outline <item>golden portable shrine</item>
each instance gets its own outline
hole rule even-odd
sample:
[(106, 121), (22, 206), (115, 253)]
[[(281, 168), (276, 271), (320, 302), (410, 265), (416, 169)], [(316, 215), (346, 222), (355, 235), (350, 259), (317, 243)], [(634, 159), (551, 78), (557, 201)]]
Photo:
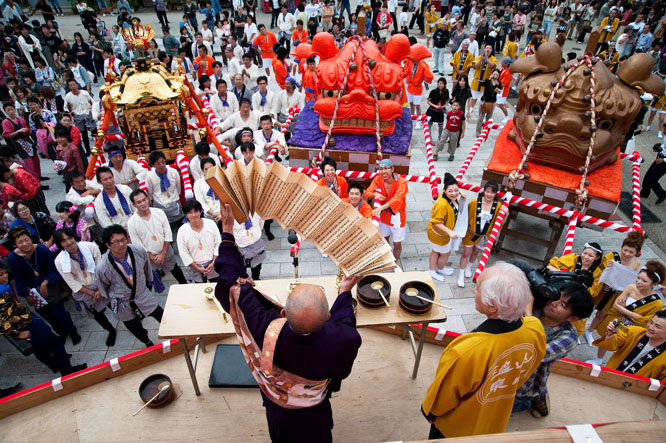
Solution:
[(165, 154), (167, 161), (175, 160), (177, 151), (182, 149), (189, 158), (194, 155), (186, 117), (186, 103), (184, 99), (190, 96), (189, 88), (183, 83), (183, 76), (171, 74), (160, 64), (150, 65), (149, 59), (140, 59), (136, 65), (127, 69), (120, 80), (104, 86), (105, 95), (103, 101), (105, 109), (109, 106), (117, 110), (118, 124), (124, 135), (127, 158), (133, 159), (149, 155), (151, 151), (160, 150)]
[[(188, 128), (187, 112), (191, 112), (197, 118), (201, 137), (214, 133), (205, 118), (209, 111), (203, 108), (202, 103), (184, 74), (181, 66), (177, 72), (170, 73), (159, 63), (151, 63), (150, 58), (144, 56), (148, 41), (155, 35), (150, 26), (140, 24), (136, 19), (132, 26), (123, 31), (126, 41), (133, 43), (140, 57), (135, 63), (129, 65), (120, 77), (111, 78), (102, 86), (104, 115), (97, 134), (97, 139), (86, 176), (91, 177), (102, 159), (102, 148), (105, 141), (114, 140), (124, 140), (127, 158), (136, 160), (140, 157), (146, 157), (153, 151), (159, 150), (164, 153), (168, 162), (176, 161), (177, 151), (183, 151), (188, 158), (194, 157), (193, 143)], [(109, 125), (115, 120), (122, 133), (118, 135), (107, 135)], [(221, 151), (218, 141), (213, 136), (209, 139)]]

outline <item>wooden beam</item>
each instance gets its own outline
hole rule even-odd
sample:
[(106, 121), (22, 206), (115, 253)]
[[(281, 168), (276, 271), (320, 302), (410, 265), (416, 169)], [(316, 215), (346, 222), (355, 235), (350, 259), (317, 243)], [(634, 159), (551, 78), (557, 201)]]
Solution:
[(664, 392), (665, 386), (661, 385), (657, 391), (649, 391), (650, 382), (639, 378), (635, 378), (628, 374), (624, 374), (617, 371), (612, 371), (602, 370), (597, 378), (590, 375), (591, 369), (590, 367), (579, 362), (567, 359), (561, 359), (552, 365), (552, 372), (562, 375), (607, 386), (650, 397), (657, 398)]
[[(631, 421), (599, 425), (595, 426), (595, 430), (601, 439), (606, 442), (614, 442), (625, 441), (629, 442), (640, 441), (641, 443), (664, 442), (664, 432), (666, 432), (666, 421), (660, 420), (648, 420), (646, 421)], [(572, 439), (565, 428), (550, 428), (544, 429), (498, 434), (491, 434), (435, 440), (427, 440), (427, 442), (447, 443), (452, 442), (466, 442), (483, 443), (487, 442), (500, 443), (513, 443), (517, 442), (526, 443), (541, 443), (545, 441), (552, 443), (571, 443)], [(426, 443), (426, 441), (413, 441), (404, 443)]]
[[(62, 380), (62, 389), (55, 391), (50, 383), (36, 389), (28, 389), (25, 394), (14, 397), (0, 403), (0, 419), (88, 387), (107, 380), (182, 354), (182, 347), (174, 341), (169, 352), (164, 353), (161, 344), (156, 345), (154, 349), (123, 359), (119, 362), (120, 368), (114, 372), (108, 363), (75, 376)], [(216, 342), (231, 335), (204, 338), (204, 342), (208, 344)], [(192, 346), (196, 339), (188, 339), (188, 346)]]

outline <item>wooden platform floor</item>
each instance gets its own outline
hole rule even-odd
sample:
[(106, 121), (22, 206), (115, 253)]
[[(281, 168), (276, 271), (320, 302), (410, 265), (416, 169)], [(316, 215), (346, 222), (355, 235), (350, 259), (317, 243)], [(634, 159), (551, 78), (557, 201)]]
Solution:
[[(197, 375), (203, 393), (199, 398), (194, 395), (183, 357), (177, 356), (0, 420), (0, 440), (10, 442), (118, 442), (122, 441), (171, 442), (269, 442), (261, 399), (257, 389), (209, 389), (207, 385), (215, 343), (200, 357)], [(407, 341), (377, 331), (361, 330), (363, 342), (352, 373), (332, 400), (335, 421), (334, 440), (338, 442), (372, 442), (427, 439), (428, 425), (420, 413), (420, 403), (433, 377), (442, 347), (425, 344), (419, 375), (415, 381), (410, 378), (413, 356)], [(528, 430), (569, 424), (658, 419), (666, 419), (666, 408), (654, 399), (552, 374), (549, 385), (552, 413), (544, 419), (535, 419), (528, 413), (521, 413), (511, 419), (507, 431)], [(152, 373), (166, 373), (181, 388), (182, 394), (176, 401), (162, 409), (146, 409), (134, 418), (131, 414), (142, 405), (136, 392), (141, 380)], [(236, 343), (234, 337), (220, 343)]]

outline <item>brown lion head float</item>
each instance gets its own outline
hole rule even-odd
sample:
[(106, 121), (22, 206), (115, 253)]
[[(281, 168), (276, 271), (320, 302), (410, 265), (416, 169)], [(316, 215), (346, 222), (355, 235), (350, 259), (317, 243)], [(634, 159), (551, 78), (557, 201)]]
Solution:
[[(653, 62), (652, 57), (646, 54), (635, 54), (621, 64), (616, 75), (612, 74), (604, 64), (593, 59), (591, 68), (582, 63), (570, 73), (554, 95), (528, 157), (529, 161), (572, 172), (581, 173), (585, 165), (592, 132), (596, 132), (588, 172), (617, 160), (616, 148), (621, 144), (633, 120), (637, 115), (642, 105), (638, 88), (658, 96), (664, 93), (664, 81), (658, 76), (651, 74)], [(526, 76), (520, 88), (518, 102), (513, 120), (515, 125), (509, 136), (525, 153), (555, 87), (565, 76), (567, 66), (561, 66), (561, 48), (557, 43), (549, 42), (541, 45), (534, 56), (522, 58), (514, 62), (511, 67), (511, 73), (521, 73)], [(595, 124), (591, 124), (590, 99), (591, 70), (595, 78)]]

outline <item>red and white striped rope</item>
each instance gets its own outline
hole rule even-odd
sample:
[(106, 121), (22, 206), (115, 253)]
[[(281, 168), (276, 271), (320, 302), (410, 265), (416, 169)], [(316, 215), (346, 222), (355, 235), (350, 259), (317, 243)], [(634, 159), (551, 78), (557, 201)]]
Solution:
[[(379, 174), (374, 172), (341, 170), (336, 170), (336, 175), (347, 178), (351, 178), (372, 179)], [(430, 183), (432, 178), (426, 176), (410, 175), (396, 174), (409, 182)], [(290, 171), (303, 173), (307, 175), (317, 174), (318, 176), (322, 175), (320, 169), (310, 168), (305, 168), (289, 167)], [(436, 184), (440, 183), (440, 179), (436, 177), (435, 182)]]
[[(207, 98), (203, 97), (202, 101), (204, 108), (208, 110), (208, 114), (207, 118), (209, 126), (213, 129), (218, 128), (219, 126), (218, 122)], [(225, 151), (226, 157), (224, 160), (225, 165), (228, 165), (234, 159), (233, 154), (229, 150), (227, 146), (221, 143), (220, 143)], [(216, 137), (219, 142), (222, 137), (222, 133), (216, 134), (210, 134)]]
[[(518, 204), (559, 215), (569, 218), (572, 216), (575, 211), (565, 209), (555, 206), (535, 201), (527, 198), (511, 195), (509, 204)], [(579, 221), (620, 232), (627, 232), (632, 230), (632, 227), (625, 226), (612, 222), (588, 215), (581, 215)], [(479, 186), (469, 184), (459, 181), (459, 186), (464, 189), (474, 192), (481, 192), (483, 189)], [(497, 196), (502, 197), (507, 193), (499, 192)]]
[[(495, 241), (498, 234), (506, 213), (505, 211), (500, 211), (498, 215), (482, 254), (482, 256), (480, 260), (477, 268), (473, 276), (473, 281), (475, 281), (484, 269)], [(508, 204), (506, 200), (502, 202), (502, 206), (505, 210), (508, 209)]]
[[(380, 215), (372, 215), (371, 219), (374, 225), (379, 226), (380, 220)], [(374, 198), (373, 203), (373, 210), (378, 209), (382, 204), (379, 200), (378, 198)], [(382, 194), (377, 190), (373, 191), (377, 194)]]
[(431, 194), (434, 201), (438, 198), (439, 194), (437, 186), (437, 179), (434, 164), (433, 149), (433, 145), (431, 141), (428, 119), (424, 112), (420, 117), (423, 128), (425, 143), (427, 160), (429, 172), (429, 181), (431, 188)]
[(456, 176), (456, 180), (461, 180), (466, 172), (471, 162), (475, 156), (480, 146), (483, 142), (487, 140), (491, 127), (493, 121), (489, 121), (484, 124), (483, 129), (480, 134), (462, 165), (457, 175)]

